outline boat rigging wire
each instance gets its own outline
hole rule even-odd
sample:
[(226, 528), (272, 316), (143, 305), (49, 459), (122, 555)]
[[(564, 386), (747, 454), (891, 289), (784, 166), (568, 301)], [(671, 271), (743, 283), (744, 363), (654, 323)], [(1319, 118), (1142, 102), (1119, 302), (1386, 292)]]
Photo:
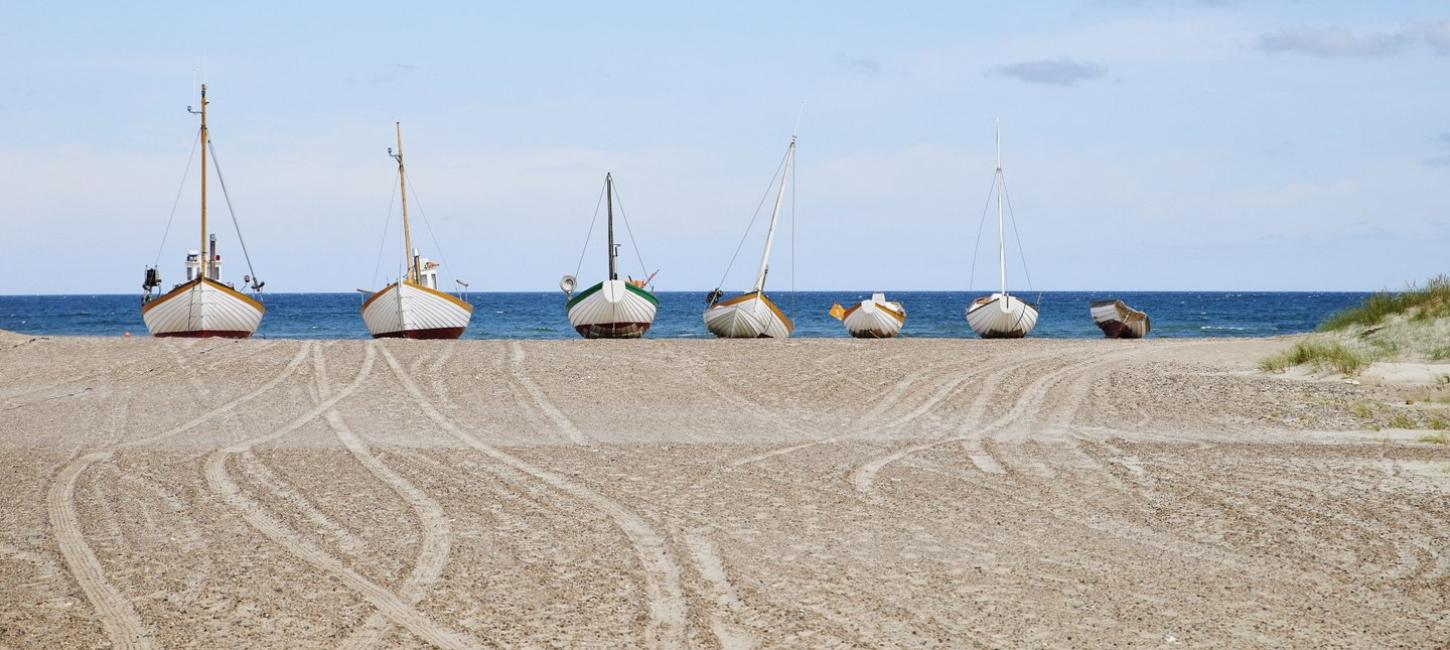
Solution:
[[(382, 256), (387, 243), (388, 235), (388, 231), (391, 221), (392, 208), (396, 201), (398, 188), (395, 183), (388, 183), (391, 188), (389, 202), (381, 237), (378, 252), (376, 257), (374, 273), (371, 281), (369, 287), (377, 286), (377, 278), (380, 268)], [(365, 301), (366, 296), (362, 297)]]
[(234, 210), (215, 151), (214, 140), (208, 139), (207, 146), (212, 158), (219, 184), (222, 189), (224, 198), (238, 238), (238, 242), (242, 250), (251, 278), (251, 285), (254, 292), (259, 292), (264, 284), (258, 277), (254, 269), (240, 229), (239, 223)]
[(978, 264), (978, 260), (980, 241), (985, 224), (985, 220), (990, 209), (993, 196), (998, 181), (997, 174), (994, 173), (993, 181), (989, 189), (989, 193), (982, 212), (976, 239), (974, 246), (972, 262), (968, 285), (969, 289), (975, 289), (975, 272)]
[(1010, 198), (1010, 193), (1007, 189), (1004, 176), (1002, 180), (1003, 193), (1006, 198), (1007, 207), (1010, 221), (1011, 221), (1013, 233), (1019, 248), (1019, 256), (1028, 286), (1029, 291), (1038, 293), (1037, 304), (1041, 305), (1042, 292), (1036, 290), (1030, 276), (1030, 271), (1028, 267), (1024, 249), (1021, 241), (1019, 228), (1015, 221), (1015, 215), (1012, 202)]
[(756, 221), (764, 204), (770, 195), (770, 190), (775, 187), (776, 177), (781, 175), (781, 171), (790, 153), (790, 147), (783, 156), (768, 185), (745, 231), (720, 280), (717, 284), (717, 289), (723, 285), (745, 242), (753, 225)]
[(589, 244), (592, 238), (592, 231), (596, 224), (599, 212), (604, 200), (607, 184), (606, 180), (606, 184), (602, 184), (599, 195), (590, 225), (579, 259), (575, 272), (573, 275), (576, 279), (582, 268), (583, 261), (588, 249)]
[(200, 140), (200, 128), (198, 127), (197, 133), (193, 141), (187, 164), (180, 184), (177, 191), (156, 257), (152, 268), (159, 267), (159, 261), (164, 249), (165, 244), (169, 236), (169, 231), (179, 204), (180, 199), (185, 188), (185, 184), (189, 176), (189, 172), (196, 152), (197, 144)]
[(453, 273), (451, 265), (447, 261), (446, 256), (431, 228), (431, 224), (426, 216), (426, 212), (421, 204), (421, 199), (411, 179), (407, 179), (408, 188), (414, 195), (414, 201), (419, 213), (423, 218), (426, 228), (442, 262), (444, 267), (448, 269), (449, 278), (456, 283), (458, 279)]
[(641, 267), (642, 277), (647, 277), (649, 274), (648, 266), (643, 262), (642, 253), (635, 240), (617, 184), (615, 182), (614, 197), (620, 208), (620, 212), (626, 226), (626, 230), (629, 236), (631, 243)]

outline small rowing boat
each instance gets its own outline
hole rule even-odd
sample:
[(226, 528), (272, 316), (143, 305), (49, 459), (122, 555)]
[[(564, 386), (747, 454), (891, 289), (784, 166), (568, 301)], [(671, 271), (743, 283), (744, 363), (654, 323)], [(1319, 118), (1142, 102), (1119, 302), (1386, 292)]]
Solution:
[(1111, 300), (1093, 301), (1090, 306), (1090, 311), (1093, 321), (1103, 332), (1107, 338), (1137, 339), (1146, 337), (1152, 327), (1147, 313), (1131, 308), (1118, 298)]

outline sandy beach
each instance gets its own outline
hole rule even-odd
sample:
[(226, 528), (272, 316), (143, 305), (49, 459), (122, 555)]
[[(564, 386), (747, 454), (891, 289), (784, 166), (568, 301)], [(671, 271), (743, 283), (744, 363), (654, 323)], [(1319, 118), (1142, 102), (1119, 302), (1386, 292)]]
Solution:
[(0, 646), (17, 648), (428, 647), (1445, 647), (1450, 636), (1450, 447), (1417, 441), (1423, 431), (1371, 430), (1362, 415), (1367, 403), (1382, 414), (1444, 387), (1261, 374), (1254, 363), (1286, 345), (1284, 340), (915, 340), (424, 342), (42, 338), (2, 333), (0, 351)]

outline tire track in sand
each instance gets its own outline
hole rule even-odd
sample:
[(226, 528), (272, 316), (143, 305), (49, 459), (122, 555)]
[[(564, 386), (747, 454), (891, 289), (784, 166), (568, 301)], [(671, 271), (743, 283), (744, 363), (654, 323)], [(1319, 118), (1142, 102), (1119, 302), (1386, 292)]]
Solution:
[(434, 646), (451, 649), (480, 647), (475, 640), (445, 628), (400, 599), (396, 594), (364, 577), (295, 532), (240, 490), (227, 472), (226, 465), (229, 456), (248, 452), (252, 447), (279, 439), (332, 409), (337, 403), (357, 390), (370, 376), (377, 346), (372, 340), (365, 344), (366, 354), (361, 368), (351, 383), (287, 424), (271, 432), (217, 450), (206, 460), (205, 471), (208, 486), (229, 505), (240, 512), (244, 520), (259, 532), (291, 554), (334, 577), (393, 621)]
[[(425, 493), (384, 464), (361, 438), (351, 430), (335, 407), (324, 412), (325, 420), (338, 439), (368, 471), (385, 484), (413, 509), (422, 526), (420, 546), (411, 571), (398, 588), (399, 597), (414, 607), (438, 579), (448, 561), (454, 537), (442, 507)], [(338, 648), (348, 649), (372, 647), (380, 643), (389, 630), (392, 622), (380, 611), (374, 611), (364, 621), (360, 627), (339, 643)], [(331, 386), (327, 378), (324, 360), (321, 354), (314, 354), (314, 369), (317, 374), (319, 395), (324, 400), (330, 398)], [(434, 367), (434, 376), (452, 349), (450, 344)]]
[(759, 646), (759, 640), (751, 631), (726, 618), (722, 612), (727, 612), (737, 621), (742, 618), (743, 607), (729, 579), (715, 545), (711, 539), (700, 531), (689, 531), (684, 534), (685, 543), (700, 574), (709, 585), (710, 596), (715, 606), (710, 613), (710, 629), (723, 650), (747, 650)]
[[(969, 441), (968, 435), (957, 435), (908, 446), (869, 461), (857, 467), (852, 473), (850, 479), (853, 485), (859, 492), (869, 493), (877, 475), (888, 466), (912, 454), (954, 441)], [(1007, 375), (1037, 360), (1036, 358), (1002, 364), (985, 378), (979, 391), (963, 418), (964, 428), (970, 426), (982, 417), (997, 387)], [(1003, 468), (983, 449), (979, 446), (967, 449), (968, 458), (985, 473), (998, 474), (1004, 473)], [(1008, 413), (985, 425), (987, 430), (1008, 421), (1026, 408), (1022, 404), (1032, 387), (1054, 377), (1062, 371), (1050, 373), (1025, 389)]]
[[(680, 578), (680, 567), (673, 558), (667, 540), (645, 520), (619, 503), (586, 487), (573, 483), (560, 474), (534, 466), (483, 441), (459, 427), (436, 408), (388, 350), (380, 345), (381, 354), (424, 415), (461, 442), (490, 458), (547, 484), (590, 505), (610, 517), (634, 546), (643, 568), (649, 620), (646, 630), (646, 646), (658, 648), (684, 647), (687, 609)], [(514, 358), (517, 363), (522, 358), (516, 353)]]
[(111, 458), (115, 450), (147, 444), (180, 434), (229, 411), (233, 408), (274, 388), (293, 374), (304, 359), (310, 344), (304, 342), (299, 352), (279, 374), (258, 388), (173, 428), (154, 436), (115, 445), (109, 450), (102, 450), (77, 458), (62, 469), (47, 495), (47, 512), (63, 559), (99, 618), (108, 638), (118, 648), (151, 648), (154, 644), (130, 601), (106, 579), (104, 571), (80, 529), (75, 504), (75, 485), (80, 475), (91, 465)]
[(592, 439), (577, 428), (575, 424), (547, 398), (540, 387), (529, 378), (523, 369), (526, 358), (526, 353), (521, 343), (513, 340), (510, 344), (511, 358), (510, 371), (511, 377), (517, 385), (524, 389), (534, 406), (552, 422), (571, 442), (581, 445), (588, 445), (593, 443)]

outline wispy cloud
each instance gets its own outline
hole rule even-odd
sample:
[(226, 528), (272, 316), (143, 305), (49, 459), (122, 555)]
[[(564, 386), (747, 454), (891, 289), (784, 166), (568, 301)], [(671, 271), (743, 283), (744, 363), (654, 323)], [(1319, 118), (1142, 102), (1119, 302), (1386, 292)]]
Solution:
[(1263, 35), (1259, 40), (1258, 49), (1272, 53), (1298, 53), (1321, 57), (1351, 57), (1366, 58), (1387, 56), (1401, 52), (1411, 40), (1405, 31), (1356, 34), (1340, 28), (1304, 29), (1287, 30)]
[(1396, 55), (1422, 44), (1438, 55), (1450, 55), (1450, 20), (1412, 25), (1389, 31), (1357, 33), (1338, 27), (1288, 29), (1261, 35), (1257, 45), (1259, 50), (1270, 53), (1294, 53), (1327, 58), (1374, 58)]
[(391, 82), (406, 74), (410, 73), (417, 70), (418, 66), (408, 63), (393, 63), (387, 65), (381, 70), (373, 73), (369, 75), (368, 79), (371, 83), (378, 84)]
[(1063, 86), (1069, 86), (1085, 81), (1095, 80), (1104, 77), (1107, 72), (1099, 65), (1062, 58), (1054, 60), (1040, 60), (1024, 61), (1000, 66), (995, 69), (997, 73), (1016, 78), (1024, 82)]
[(847, 58), (840, 61), (840, 66), (848, 72), (855, 75), (865, 77), (875, 77), (880, 76), (882, 66), (878, 61), (868, 58)]
[(1435, 156), (1425, 160), (1425, 164), (1435, 167), (1450, 167), (1450, 154)]

